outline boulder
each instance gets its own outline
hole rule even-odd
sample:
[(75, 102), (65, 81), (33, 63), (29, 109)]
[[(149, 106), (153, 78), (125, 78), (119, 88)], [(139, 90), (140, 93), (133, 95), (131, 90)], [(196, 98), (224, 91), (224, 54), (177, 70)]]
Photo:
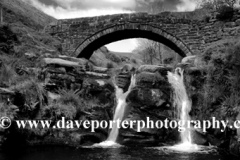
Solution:
[(128, 89), (131, 82), (131, 74), (129, 73), (119, 73), (116, 77), (115, 82), (116, 80), (116, 85), (124, 90), (125, 93)]
[(190, 133), (192, 133), (192, 141), (194, 144), (201, 145), (208, 145), (208, 142), (206, 136), (195, 130), (194, 130)]
[(57, 65), (65, 67), (79, 67), (81, 64), (77, 62), (70, 61), (58, 58), (44, 58), (43, 61), (48, 65)]
[(198, 57), (194, 55), (195, 56), (188, 56), (183, 58), (181, 63), (186, 64), (190, 64), (194, 65), (195, 61), (195, 59)]
[(234, 22), (226, 22), (225, 25), (225, 27), (231, 27), (229, 28), (234, 27), (236, 26), (236, 23)]
[(83, 81), (82, 90), (82, 96), (86, 98), (90, 98), (93, 100), (91, 101), (96, 100), (101, 104), (106, 104), (108, 103), (113, 104), (114, 98), (115, 100), (115, 96), (114, 89), (115, 89), (112, 83), (113, 82), (111, 82), (107, 80), (95, 79), (87, 78)]
[(63, 55), (59, 55), (58, 58), (62, 59), (67, 61), (76, 62), (80, 64), (85, 65), (89, 62), (87, 61), (89, 60), (82, 58), (71, 57)]
[(232, 154), (236, 156), (240, 156), (240, 141), (235, 137), (233, 137), (230, 141), (230, 146), (229, 147), (231, 155)]
[(170, 86), (166, 77), (163, 76), (159, 73), (142, 72), (136, 75), (136, 85), (144, 88), (168, 88)]
[[(237, 131), (237, 135), (240, 140), (240, 128), (238, 128)], [(240, 113), (239, 113), (236, 119), (240, 121)]]
[[(147, 108), (143, 106), (146, 106), (151, 109), (156, 108), (162, 108), (166, 107), (169, 103), (169, 99), (170, 99), (169, 95), (170, 94), (168, 90), (164, 93), (161, 89), (156, 89), (140, 88), (136, 88), (130, 92), (127, 98), (127, 101), (141, 105), (142, 108)], [(166, 92), (168, 93), (167, 95)]]
[(235, 22), (237, 26), (240, 26), (240, 19), (237, 19)]
[(166, 75), (169, 70), (170, 72), (173, 68), (169, 66), (170, 67), (165, 66), (151, 65), (144, 65), (140, 66), (137, 70), (137, 73), (148, 72), (152, 73), (156, 73), (157, 72), (161, 74)]

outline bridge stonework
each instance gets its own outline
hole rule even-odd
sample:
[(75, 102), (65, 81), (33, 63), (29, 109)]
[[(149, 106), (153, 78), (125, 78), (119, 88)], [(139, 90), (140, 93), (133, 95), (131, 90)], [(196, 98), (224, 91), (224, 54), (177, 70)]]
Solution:
[(57, 23), (46, 26), (45, 32), (46, 32), (59, 39), (62, 43), (63, 52), (72, 55), (70, 56), (89, 58), (95, 50), (102, 46), (115, 41), (130, 38), (146, 38), (161, 42), (174, 50), (182, 56), (196, 55), (201, 53), (211, 44), (222, 39), (237, 36), (240, 34), (239, 24), (237, 19), (232, 22), (219, 22), (215, 20), (208, 22), (201, 20), (192, 20), (184, 18), (179, 18), (178, 13), (173, 13), (169, 12), (167, 13), (163, 13), (156, 15), (150, 15), (146, 13), (123, 14), (83, 18), (58, 20)]

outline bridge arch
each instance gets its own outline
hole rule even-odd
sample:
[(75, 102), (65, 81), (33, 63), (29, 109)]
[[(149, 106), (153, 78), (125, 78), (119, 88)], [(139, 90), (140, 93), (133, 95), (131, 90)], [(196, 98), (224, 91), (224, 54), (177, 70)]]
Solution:
[(123, 24), (117, 24), (99, 31), (94, 34), (86, 39), (80, 44), (78, 46), (74, 52), (74, 55), (79, 58), (84, 58), (88, 59), (91, 57), (95, 50), (105, 45), (113, 42), (130, 38), (146, 38), (152, 40), (157, 41), (167, 46), (183, 57), (192, 55), (192, 52), (186, 44), (178, 38), (164, 30), (158, 27), (154, 26), (150, 24), (134, 23), (125, 23)]

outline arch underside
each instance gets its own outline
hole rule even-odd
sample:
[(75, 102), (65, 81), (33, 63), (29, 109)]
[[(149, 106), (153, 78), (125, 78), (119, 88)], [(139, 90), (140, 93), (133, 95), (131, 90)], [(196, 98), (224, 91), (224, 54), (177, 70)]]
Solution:
[(106, 29), (103, 30), (95, 34), (87, 39), (82, 43), (78, 46), (74, 53), (75, 56), (79, 58), (84, 58), (89, 59), (94, 52), (96, 50), (103, 46), (116, 41), (132, 38), (144, 38), (156, 41), (163, 44), (167, 46), (183, 57), (187, 56), (192, 55), (192, 54), (189, 48), (179, 39), (168, 33), (167, 32), (155, 27), (148, 25), (142, 25), (136, 24), (134, 25), (130, 25), (130, 27), (127, 26), (129, 25), (119, 25)]

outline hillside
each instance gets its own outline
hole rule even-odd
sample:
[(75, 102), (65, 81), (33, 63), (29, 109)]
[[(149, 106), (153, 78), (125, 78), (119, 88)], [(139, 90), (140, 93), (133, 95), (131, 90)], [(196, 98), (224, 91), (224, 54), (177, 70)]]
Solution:
[(112, 68), (117, 67), (121, 67), (125, 65), (126, 64), (130, 64), (137, 67), (138, 66), (139, 66), (144, 63), (142, 63), (141, 56), (135, 53), (129, 53), (115, 52), (109, 51), (107, 47), (104, 46), (102, 47), (96, 51), (94, 53), (90, 59), (91, 62), (96, 65), (102, 67)]
[(56, 20), (52, 17), (45, 14), (41, 11), (37, 10), (36, 8), (25, 2), (25, 0), (1, 0), (0, 3), (3, 9), (3, 21), (7, 23), (20, 23), (31, 28), (38, 29), (42, 29), (48, 24)]
[(46, 25), (56, 20), (55, 19), (47, 15), (21, 0), (1, 0), (0, 3), (3, 9), (3, 22), (0, 26), (0, 60), (11, 63), (10, 62), (18, 60), (20, 64), (18, 65), (24, 65), (26, 64), (31, 66), (37, 63), (31, 59), (32, 58), (28, 59), (29, 56), (37, 59), (44, 54), (59, 54), (61, 51), (61, 43), (57, 40), (49, 35), (44, 33), (43, 30)]

